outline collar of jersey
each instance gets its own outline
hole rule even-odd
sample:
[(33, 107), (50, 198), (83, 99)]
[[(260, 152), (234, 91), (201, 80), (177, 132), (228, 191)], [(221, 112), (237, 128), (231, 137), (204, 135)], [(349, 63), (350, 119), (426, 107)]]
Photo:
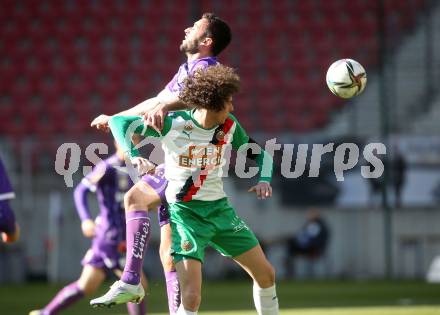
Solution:
[(209, 131), (213, 131), (219, 126), (217, 125), (212, 128), (205, 128), (200, 125), (193, 116), (196, 109), (192, 109), (190, 112), (190, 117), (194, 123), (197, 127), (203, 130)]
[(197, 63), (202, 60), (209, 60), (211, 59), (215, 61), (216, 63), (217, 61), (217, 57), (215, 56), (207, 56), (205, 57), (204, 57), (190, 61), (185, 63), (187, 66), (191, 66)]

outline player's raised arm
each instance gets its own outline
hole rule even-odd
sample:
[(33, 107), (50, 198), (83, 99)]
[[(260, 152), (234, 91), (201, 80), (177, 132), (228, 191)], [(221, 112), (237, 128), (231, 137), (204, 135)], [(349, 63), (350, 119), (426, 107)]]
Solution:
[[(130, 159), (136, 157), (140, 156), (139, 152), (136, 148), (132, 141), (133, 134), (137, 134), (144, 135), (148, 128), (144, 124), (142, 117), (138, 116), (112, 116), (109, 121), (109, 126), (112, 133), (117, 143), (127, 155)], [(156, 132), (157, 136), (160, 135)], [(152, 137), (154, 134), (152, 131)]]
[(132, 141), (133, 134), (139, 134), (144, 136), (159, 137), (162, 135), (154, 129), (145, 125), (143, 119), (138, 116), (113, 116), (109, 121), (109, 127), (116, 141), (126, 155), (128, 156), (132, 163), (138, 170), (140, 174), (144, 174), (154, 169), (156, 165), (148, 160), (141, 157), (138, 150)]
[[(138, 116), (142, 115), (158, 106), (160, 102), (155, 96), (146, 100), (129, 109), (120, 112), (114, 115), (113, 116)], [(108, 125), (109, 121), (112, 116), (103, 114), (102, 114), (97, 117), (91, 122), (91, 127), (95, 127), (99, 130), (104, 130), (108, 131), (109, 127)]]
[(144, 120), (147, 125), (152, 127), (157, 130), (162, 130), (164, 126), (164, 120), (168, 112), (188, 109), (188, 106), (181, 101), (177, 96), (171, 98), (166, 101), (159, 101), (155, 107), (144, 112), (143, 115)]
[(111, 117), (116, 116), (143, 116), (147, 124), (158, 130), (162, 130), (164, 118), (169, 111), (174, 111), (188, 108), (177, 96), (164, 100), (157, 97), (150, 98), (129, 109), (120, 112), (114, 115), (108, 115), (102, 114), (95, 118), (91, 123), (91, 127), (95, 127), (99, 130), (104, 130), (108, 132), (109, 128), (108, 124)]

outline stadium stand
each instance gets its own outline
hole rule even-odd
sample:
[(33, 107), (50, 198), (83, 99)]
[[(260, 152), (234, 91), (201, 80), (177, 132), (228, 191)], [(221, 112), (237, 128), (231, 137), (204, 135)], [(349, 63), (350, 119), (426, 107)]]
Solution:
[[(350, 1), (277, 1), (275, 6), (271, 1), (236, 1), (226, 4), (222, 1), (206, 0), (197, 1), (183, 0), (176, 7), (172, 1), (108, 1), (104, 3), (99, 1), (42, 1), (6, 0), (1, 2), (0, 19), (4, 22), (0, 31), (0, 117), (14, 117), (0, 125), (0, 133), (17, 141), (28, 135), (44, 139), (49, 135), (56, 133), (70, 139), (75, 139), (84, 134), (94, 134), (88, 125), (95, 114), (112, 113), (138, 102), (161, 89), (182, 59), (178, 50), (178, 44), (183, 36), (183, 29), (192, 23), (194, 10), (201, 12), (213, 11), (230, 23), (234, 36), (231, 46), (221, 57), (221, 61), (238, 68), (243, 80), (243, 90), (236, 100), (236, 112), (249, 132), (260, 131), (271, 133), (288, 132), (301, 133), (318, 129), (326, 125), (333, 111), (340, 109), (345, 103), (330, 95), (325, 84), (325, 74), (328, 67), (334, 60), (349, 56), (357, 60), (370, 70), (376, 65), (378, 52), (376, 9), (373, 1), (360, 0)], [(411, 0), (410, 6), (399, 0), (386, 0), (386, 11), (392, 13), (389, 22), (395, 42), (415, 24), (417, 15), (423, 7), (424, 0)], [(95, 135), (98, 139), (105, 136)]]

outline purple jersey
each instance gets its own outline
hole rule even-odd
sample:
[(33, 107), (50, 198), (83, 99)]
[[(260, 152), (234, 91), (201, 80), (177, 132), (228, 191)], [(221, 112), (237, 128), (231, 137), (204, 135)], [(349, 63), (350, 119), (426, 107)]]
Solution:
[(12, 210), (9, 205), (8, 200), (15, 198), (15, 194), (10, 183), (9, 179), (1, 159), (0, 160), (0, 232), (14, 233), (15, 229), (15, 216)]
[(90, 212), (84, 199), (87, 197), (84, 188), (89, 191), (96, 192), (99, 206), (99, 214), (95, 220), (96, 224), (95, 235), (92, 246), (86, 254), (82, 261), (83, 265), (91, 265), (97, 268), (117, 269), (121, 269), (124, 264), (121, 260), (123, 251), (120, 247), (125, 241), (125, 214), (123, 206), (123, 197), (133, 184), (128, 174), (119, 170), (119, 167), (123, 167), (125, 162), (120, 160), (115, 154), (99, 163), (95, 167), (82, 181), (75, 191), (75, 201), (78, 212), (82, 220), (91, 218)]
[[(212, 56), (194, 60), (181, 65), (171, 81), (166, 85), (165, 89), (160, 92), (157, 97), (161, 99), (165, 99), (178, 96), (183, 86), (184, 81), (188, 76), (193, 74), (196, 70), (218, 64), (216, 57)], [(156, 168), (156, 174), (143, 176), (142, 180), (152, 187), (160, 197), (162, 201), (162, 205), (158, 209), (158, 215), (159, 225), (161, 226), (169, 223), (169, 214), (164, 194), (167, 182), (164, 176), (164, 165), (162, 164)]]
[(15, 195), (11, 185), (7, 174), (1, 159), (0, 160), (0, 201), (5, 200), (7, 200), (15, 198)]
[[(117, 244), (125, 239), (125, 214), (123, 206), (123, 195), (129, 190), (133, 184), (128, 174), (117, 169), (124, 166), (125, 162), (120, 160), (115, 154), (99, 163), (95, 167), (82, 181), (82, 184), (86, 186), (89, 191), (96, 192), (99, 205), (99, 214), (96, 219), (96, 234), (94, 242), (98, 242), (110, 244)], [(87, 209), (81, 209), (77, 203), (78, 211), (82, 220), (91, 216)]]
[(205, 68), (209, 66), (218, 64), (216, 57), (206, 57), (187, 62), (181, 65), (171, 81), (167, 84), (163, 91), (161, 91), (157, 97), (162, 98), (177, 97), (183, 87), (184, 80), (190, 75), (192, 75), (196, 70), (201, 68)]

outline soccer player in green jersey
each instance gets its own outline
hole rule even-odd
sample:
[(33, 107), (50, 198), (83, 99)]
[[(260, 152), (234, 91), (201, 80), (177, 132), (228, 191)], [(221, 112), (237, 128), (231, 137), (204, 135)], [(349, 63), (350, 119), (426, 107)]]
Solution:
[[(222, 65), (216, 65), (197, 71), (192, 77), (188, 77), (179, 96), (184, 103), (193, 105), (195, 110), (175, 112), (165, 117), (164, 126), (161, 132), (145, 126), (141, 117), (127, 116), (115, 116), (110, 119), (110, 128), (117, 141), (131, 158), (132, 163), (140, 166), (148, 164), (140, 155), (130, 140), (131, 134), (136, 133), (146, 136), (160, 137), (165, 151), (165, 176), (169, 183), (165, 193), (171, 215), (172, 241), (172, 252), (180, 281), (182, 296), (182, 301), (177, 314), (197, 314), (201, 300), (202, 266), (206, 246), (212, 246), (222, 254), (235, 260), (254, 280), (253, 293), (257, 314), (268, 315), (278, 314), (278, 301), (275, 288), (275, 271), (266, 258), (254, 234), (243, 220), (237, 216), (229, 202), (223, 189), (222, 170), (225, 160), (225, 151), (229, 145), (236, 150), (247, 149), (254, 141), (248, 136), (231, 112), (233, 111), (232, 97), (239, 89), (240, 79), (233, 69)], [(260, 148), (260, 153), (247, 155), (256, 160), (259, 167), (259, 182), (248, 191), (256, 192), (258, 198), (263, 199), (271, 197), (272, 193), (270, 182), (272, 174), (272, 157)]]
[[(143, 102), (130, 109), (116, 115), (141, 115), (146, 114), (146, 121), (160, 130), (163, 126), (163, 117), (168, 110), (183, 109), (189, 108), (178, 97), (186, 77), (190, 76), (198, 69), (218, 64), (217, 56), (227, 47), (231, 39), (231, 30), (227, 23), (212, 13), (204, 13), (201, 18), (189, 27), (184, 30), (185, 36), (180, 45), (180, 49), (187, 57), (186, 62), (181, 65), (172, 79), (158, 95)], [(167, 182), (163, 175), (163, 167), (159, 166), (154, 174), (145, 174), (125, 195), (124, 200), (127, 217), (127, 238), (133, 237), (131, 224), (137, 229), (137, 218), (141, 217), (149, 222), (148, 211), (155, 209), (160, 205), (158, 213), (160, 229), (160, 247), (159, 252), (165, 274), (170, 314), (175, 314), (180, 302), (179, 285), (176, 272), (170, 255), (171, 241), (171, 229), (169, 221), (169, 214), (166, 204), (164, 193)], [(143, 252), (148, 242), (136, 242), (136, 253), (129, 247), (127, 253), (127, 261), (121, 279), (114, 287), (114, 291), (104, 297), (92, 300), (91, 304), (95, 306), (106, 306), (124, 303), (131, 300), (139, 300), (145, 295), (140, 285), (140, 267), (144, 259)], [(110, 116), (106, 115), (100, 115), (90, 124), (99, 129), (107, 129)], [(148, 239), (149, 230), (143, 238)], [(133, 215), (136, 219), (132, 220)]]

